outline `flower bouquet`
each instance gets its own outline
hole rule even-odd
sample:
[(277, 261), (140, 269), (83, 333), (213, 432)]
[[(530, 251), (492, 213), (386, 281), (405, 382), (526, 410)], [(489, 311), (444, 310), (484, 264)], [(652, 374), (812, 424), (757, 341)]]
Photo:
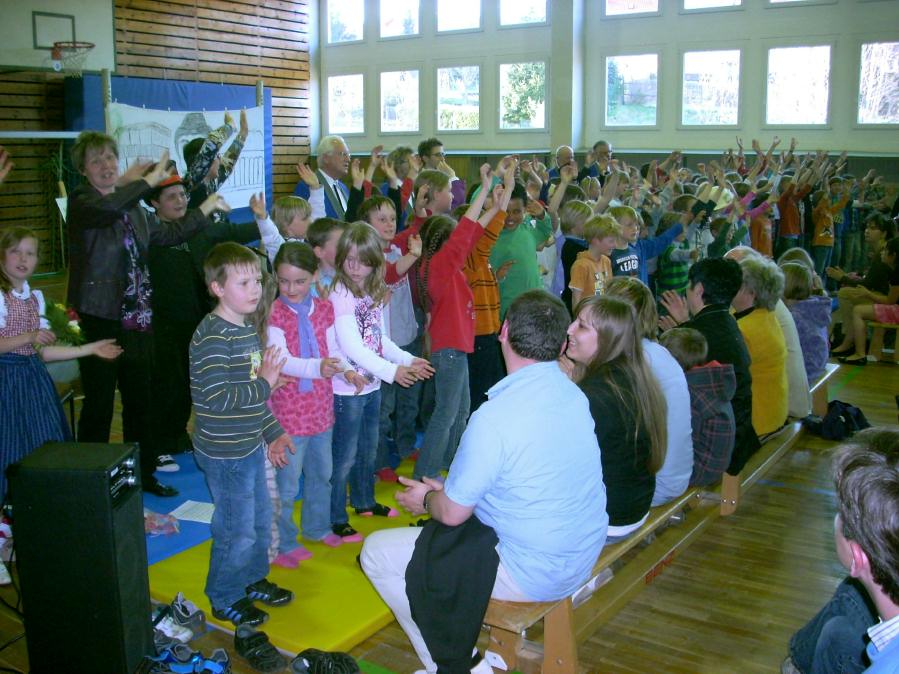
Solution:
[[(57, 338), (57, 345), (66, 345), (77, 346), (85, 343), (85, 338), (79, 324), (80, 319), (75, 310), (60, 303), (48, 302), (45, 307), (45, 317), (49, 324), (49, 328)], [(47, 369), (55, 383), (69, 383), (76, 380), (81, 376), (77, 358), (72, 360), (58, 361), (47, 363)]]

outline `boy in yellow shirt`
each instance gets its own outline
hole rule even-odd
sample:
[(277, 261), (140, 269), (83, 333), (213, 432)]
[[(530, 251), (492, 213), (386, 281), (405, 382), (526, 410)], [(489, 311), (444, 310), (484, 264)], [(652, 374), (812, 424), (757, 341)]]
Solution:
[(617, 221), (609, 215), (595, 215), (584, 224), (584, 238), (588, 243), (588, 249), (579, 253), (571, 269), (571, 276), (569, 286), (572, 295), (571, 306), (572, 312), (582, 298), (602, 294), (608, 281), (612, 278), (612, 267), (609, 255), (616, 246), (621, 235), (621, 229)]

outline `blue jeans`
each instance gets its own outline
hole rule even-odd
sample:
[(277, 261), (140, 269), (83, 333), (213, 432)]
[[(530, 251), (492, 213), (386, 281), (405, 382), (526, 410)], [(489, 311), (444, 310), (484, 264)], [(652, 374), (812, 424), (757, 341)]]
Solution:
[(266, 482), (264, 450), (262, 445), (244, 459), (212, 459), (198, 452), (194, 454), (198, 466), (203, 472), (212, 497), (215, 510), (211, 523), (212, 545), (205, 591), (213, 608), (221, 610), (227, 608), (246, 596), (247, 586), (266, 577), (269, 571), (268, 550), (271, 535), (272, 509)]
[(374, 475), (378, 438), (380, 401), (380, 389), (364, 395), (334, 395), (335, 421), (332, 446), (333, 466), (331, 482), (331, 525), (347, 524), (346, 498), (347, 480), (350, 485), (350, 502), (353, 507), (361, 510), (370, 509), (375, 505), (374, 494)]
[(825, 268), (830, 265), (831, 259), (833, 252), (833, 247), (827, 246), (812, 246), (812, 254), (815, 267), (815, 271), (823, 280), (825, 277)]
[(839, 586), (830, 600), (809, 623), (792, 636), (789, 651), (794, 664), (805, 674), (849, 674), (860, 673), (866, 669), (865, 644), (866, 630), (877, 622), (877, 615), (863, 587), (855, 580), (847, 578)]
[(310, 436), (292, 436), (296, 454), (287, 453), (287, 465), (276, 470), (276, 478), (281, 506), (278, 522), (279, 538), (279, 553), (287, 553), (299, 547), (297, 541), (298, 529), (293, 519), (294, 502), (298, 493), (300, 473), (304, 475), (304, 486), (301, 516), (303, 535), (307, 539), (319, 541), (330, 533), (330, 517), (332, 458), (331, 448), (332, 429)]
[(443, 349), (432, 354), (431, 363), (435, 369), (434, 381), (435, 403), (433, 412), (426, 428), (419, 456), (414, 469), (414, 479), (419, 480), (423, 477), (435, 478), (439, 476), (441, 469), (448, 468), (457, 448), (469, 414), (470, 404), (469, 376), (467, 354), (461, 351), (452, 349)]
[[(419, 411), (419, 400), (422, 390), (421, 381), (409, 387), (382, 382), (380, 389), (381, 395), (379, 433), (379, 443), (375, 468), (379, 469), (387, 467), (396, 468), (400, 461), (414, 451), (416, 438), (416, 421)], [(400, 348), (416, 356), (420, 353), (420, 340), (417, 339)], [(393, 437), (393, 448), (387, 437)]]

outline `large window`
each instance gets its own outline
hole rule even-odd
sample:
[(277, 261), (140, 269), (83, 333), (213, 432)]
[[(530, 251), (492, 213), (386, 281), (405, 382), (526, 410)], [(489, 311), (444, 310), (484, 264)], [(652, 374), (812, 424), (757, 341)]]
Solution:
[(328, 133), (364, 133), (364, 79), (362, 74), (353, 74), (328, 77)]
[(437, 68), (437, 127), (439, 131), (464, 130), (476, 130), (480, 129), (479, 118), (479, 102), (480, 70), (479, 66)]
[(739, 104), (740, 50), (717, 50), (707, 51), (685, 52), (683, 58), (681, 124), (686, 125), (736, 125), (738, 121)]
[(547, 0), (500, 0), (500, 25), (514, 25), (536, 23), (545, 23), (547, 19)]
[(603, 0), (604, 4), (604, 12), (605, 16), (622, 16), (636, 14), (655, 14), (659, 12), (659, 0)]
[(742, 5), (742, 0), (683, 0), (683, 8), (686, 10), (696, 10), (729, 7), (736, 7)]
[(481, 27), (481, 0), (437, 0), (437, 32), (477, 29)]
[(769, 49), (768, 56), (766, 111), (766, 123), (774, 125), (822, 125), (828, 122), (828, 112), (831, 47), (826, 45), (777, 48)]
[(381, 117), (380, 128), (381, 132), (417, 132), (419, 128), (419, 70), (414, 70), (382, 72), (380, 78), (380, 113)]
[(358, 41), (363, 40), (363, 32), (365, 16), (364, 7), (364, 0), (328, 0), (327, 5), (328, 12), (327, 21), (327, 36), (329, 44)]
[(545, 62), (527, 62), (500, 65), (500, 129), (545, 129), (546, 67)]
[(416, 35), (419, 33), (419, 0), (380, 0), (380, 37), (392, 37)]
[(899, 42), (862, 44), (857, 120), (859, 124), (899, 124)]
[(613, 56), (606, 58), (606, 99), (605, 122), (606, 126), (655, 126), (657, 121), (658, 67), (658, 54), (653, 54)]

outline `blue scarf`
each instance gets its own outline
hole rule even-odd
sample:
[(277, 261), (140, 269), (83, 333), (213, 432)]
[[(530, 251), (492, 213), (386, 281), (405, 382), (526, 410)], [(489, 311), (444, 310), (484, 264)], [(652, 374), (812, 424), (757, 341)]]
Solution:
[[(309, 293), (301, 303), (292, 303), (282, 295), (278, 299), (297, 314), (297, 330), (300, 353), (299, 357), (303, 359), (319, 358), (320, 354), (318, 345), (309, 315), (313, 300), (312, 293)], [(303, 392), (310, 392), (313, 388), (313, 379), (300, 378), (298, 382), (298, 391)]]

